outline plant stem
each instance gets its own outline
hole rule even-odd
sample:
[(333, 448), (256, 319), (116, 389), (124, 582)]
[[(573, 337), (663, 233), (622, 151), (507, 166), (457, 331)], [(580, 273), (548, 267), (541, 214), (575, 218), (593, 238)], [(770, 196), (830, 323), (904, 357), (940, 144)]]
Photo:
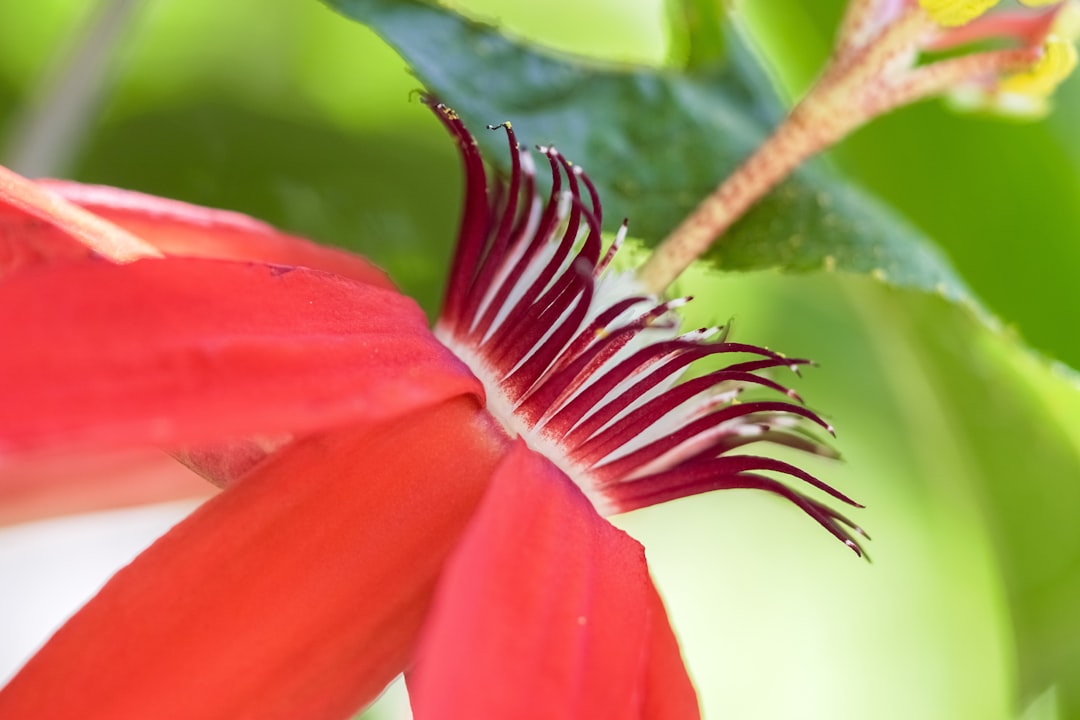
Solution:
[[(901, 100), (910, 102), (911, 96), (896, 93), (890, 83), (892, 67), (899, 62), (914, 62), (915, 50), (922, 36), (934, 27), (928, 15), (917, 6), (903, 11), (877, 33), (859, 45), (850, 45), (841, 37), (842, 53), (834, 56), (818, 80), (770, 137), (678, 226), (649, 257), (638, 273), (638, 279), (648, 291), (660, 294), (761, 198), (811, 156), (829, 147), (874, 116), (895, 108)], [(849, 32), (864, 32), (869, 22), (864, 16), (876, 3), (871, 0), (857, 0), (844, 25)]]

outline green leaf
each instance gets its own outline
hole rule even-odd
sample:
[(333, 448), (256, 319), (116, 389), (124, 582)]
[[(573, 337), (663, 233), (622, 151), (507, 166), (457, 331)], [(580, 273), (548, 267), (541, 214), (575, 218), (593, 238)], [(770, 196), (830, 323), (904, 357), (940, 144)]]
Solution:
[(704, 68), (723, 63), (727, 60), (726, 42), (723, 30), (723, 4), (721, 0), (668, 0), (667, 5), (669, 22), (672, 27), (670, 34), (671, 55), (689, 70)]
[[(543, 52), (500, 34), (497, 30), (418, 0), (327, 0), (334, 9), (373, 28), (407, 60), (426, 87), (455, 108), (473, 129), (510, 119), (524, 142), (554, 144), (571, 159), (585, 163), (605, 202), (607, 217), (630, 217), (632, 234), (652, 243), (657, 242), (758, 145), (775, 121), (777, 102), (735, 34), (728, 36), (730, 61), (694, 76), (642, 68), (601, 66)], [(930, 242), (889, 210), (818, 163), (799, 171), (736, 224), (708, 258), (726, 271), (777, 268), (794, 271), (825, 269), (867, 274), (898, 285), (942, 294), (954, 300), (973, 302), (972, 294)], [(502, 136), (483, 132), (477, 138), (493, 162), (506, 166), (507, 154)]]
[(1061, 718), (1080, 718), (1080, 561), (1080, 526), (1075, 522), (1080, 505), (1080, 391), (1080, 379), (1069, 369), (1049, 364), (1026, 349), (1015, 337), (975, 324), (961, 312), (928, 298), (914, 296), (861, 308), (879, 325), (879, 333), (905, 337), (919, 376), (899, 385), (907, 390), (923, 384), (929, 391), (921, 404), (911, 400), (911, 424), (937, 422), (944, 430), (937, 438), (950, 446), (939, 455), (951, 455), (956, 461), (925, 469), (944, 494), (965, 496), (985, 522), (1010, 612), (1017, 659), (1019, 700), (1026, 704), (1053, 688)]

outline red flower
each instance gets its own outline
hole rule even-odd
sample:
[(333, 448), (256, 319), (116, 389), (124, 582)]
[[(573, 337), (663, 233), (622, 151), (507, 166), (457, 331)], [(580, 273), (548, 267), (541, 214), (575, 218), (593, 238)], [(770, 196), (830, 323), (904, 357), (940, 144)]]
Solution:
[[(281, 234), (248, 218), (123, 191), (0, 175), (0, 384), (0, 462), (10, 471), (45, 455), (155, 446), (168, 448), (225, 488), (121, 571), (53, 637), (0, 694), (2, 718), (344, 718), (369, 701), (398, 673), (407, 671), (417, 718), (696, 718), (696, 700), (639, 544), (601, 517), (699, 492), (732, 487), (761, 488), (790, 499), (858, 553), (847, 519), (778, 480), (777, 475), (809, 483), (847, 503), (852, 501), (793, 465), (735, 451), (762, 440), (829, 455), (804, 425), (828, 426), (790, 391), (758, 373), (806, 363), (729, 340), (721, 328), (676, 335), (676, 306), (633, 290), (632, 276), (612, 272), (600, 238), (600, 202), (587, 176), (552, 149), (544, 149), (555, 184), (546, 204), (535, 197), (532, 161), (506, 126), (515, 166), (509, 182), (490, 188), (476, 145), (451, 110), (435, 107), (464, 153), (467, 178), (466, 208), (444, 310), (432, 336), (419, 309), (364, 260)], [(698, 378), (675, 382), (694, 360), (731, 354), (737, 361)], [(746, 388), (783, 393), (783, 399), (735, 400)]]

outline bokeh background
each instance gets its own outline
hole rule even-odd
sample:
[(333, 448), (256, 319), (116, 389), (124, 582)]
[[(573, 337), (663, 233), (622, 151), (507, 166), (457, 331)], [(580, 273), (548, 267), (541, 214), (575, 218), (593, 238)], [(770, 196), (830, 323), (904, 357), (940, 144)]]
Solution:
[[(827, 160), (866, 185), (938, 241), (1005, 328), (989, 329), (966, 309), (859, 277), (762, 273), (737, 276), (702, 270), (683, 283), (697, 295), (692, 324), (736, 319), (737, 338), (819, 361), (796, 388), (837, 427), (844, 464), (821, 462), (809, 468), (869, 506), (857, 519), (874, 536), (867, 565), (779, 499), (731, 491), (633, 513), (616, 521), (644, 543), (709, 718), (1080, 718), (1070, 699), (1080, 683), (1080, 402), (1076, 385), (1023, 347), (1080, 367), (1080, 282), (1080, 82), (1063, 87), (1055, 114), (1036, 124), (954, 114), (937, 102), (906, 109), (861, 130)], [(102, 57), (106, 81), (82, 103), (69, 91), (59, 105), (48, 105), (49, 90), (73, 73), (65, 58), (93, 24), (98, 4), (76, 0), (0, 3), (0, 159), (25, 170), (126, 187), (250, 213), (294, 232), (361, 251), (387, 268), (403, 289), (434, 314), (456, 228), (461, 182), (455, 149), (413, 94), (421, 85), (376, 35), (311, 0), (269, 4), (255, 0), (153, 0), (107, 3), (120, 14)], [(149, 513), (118, 513), (0, 531), (0, 670), (3, 677), (112, 571), (188, 509), (175, 505)], [(661, 0), (550, 0), (544, 3), (467, 0), (454, 7), (553, 49), (617, 63), (673, 64), (668, 31), (672, 7)], [(838, 0), (772, 0), (741, 5), (783, 94), (794, 98), (822, 63), (842, 5)], [(84, 62), (74, 87), (93, 89), (92, 65)], [(400, 697), (371, 716), (401, 717)], [(46, 118), (71, 119), (44, 138)]]

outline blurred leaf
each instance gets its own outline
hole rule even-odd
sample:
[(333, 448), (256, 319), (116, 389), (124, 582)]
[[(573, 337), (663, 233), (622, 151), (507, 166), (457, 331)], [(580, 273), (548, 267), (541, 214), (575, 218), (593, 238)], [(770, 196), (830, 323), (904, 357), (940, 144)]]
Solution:
[[(759, 143), (772, 123), (776, 102), (765, 82), (747, 76), (746, 50), (733, 50), (731, 63), (711, 68), (709, 75), (689, 76), (646, 69), (602, 67), (552, 55), (507, 38), (494, 29), (418, 0), (327, 0), (337, 10), (372, 27), (411, 63), (416, 73), (434, 93), (454, 106), (472, 128), (510, 119), (524, 142), (555, 143), (569, 158), (585, 160), (612, 217), (630, 216), (632, 233), (655, 243)], [(974, 302), (968, 289), (928, 241), (889, 210), (818, 164), (800, 171), (737, 223), (709, 257), (726, 271), (775, 267), (795, 271), (834, 269), (867, 274), (895, 284), (940, 293), (954, 300)], [(507, 162), (502, 136), (484, 133), (477, 139), (495, 162)], [(738, 36), (728, 35), (728, 43), (737, 44)]]
[(837, 158), (877, 193), (886, 198), (938, 240), (993, 311), (1018, 326), (1028, 342), (1075, 367), (1080, 367), (1080, 334), (1068, 331), (1080, 309), (1080, 285), (1076, 281), (1076, 270), (1080, 265), (1080, 132), (1080, 95), (1078, 91), (1070, 114), (1062, 102), (1058, 113), (1045, 122), (1020, 124), (951, 114), (941, 103), (923, 105), (873, 125), (842, 148)]
[(671, 55), (681, 64), (691, 70), (723, 63), (727, 57), (725, 36), (723, 30), (724, 13), (722, 0), (667, 0), (669, 22), (671, 26), (670, 37)]
[[(696, 544), (724, 561), (718, 584), (729, 592), (758, 593), (757, 602), (770, 609), (769, 618), (744, 635), (715, 635), (710, 642), (740, 648), (734, 667), (771, 641), (757, 670), (759, 706), (787, 710), (756, 713), (749, 704), (716, 717), (832, 717), (808, 698), (825, 696), (834, 685), (847, 688), (833, 712), (842, 717), (1005, 720), (1016, 701), (1014, 647), (1000, 569), (994, 557), (981, 506), (972, 500), (972, 492), (983, 480), (978, 448), (958, 425), (965, 412), (992, 414), (998, 405), (988, 393), (968, 407), (936, 369), (938, 344), (928, 345), (926, 327), (940, 322), (950, 355), (962, 351), (971, 336), (1001, 342), (968, 313), (937, 298), (842, 275), (781, 276), (774, 273), (689, 277), (681, 289), (738, 313), (735, 338), (815, 359), (821, 366), (793, 383), (814, 409), (825, 413), (836, 428), (846, 463), (814, 466), (811, 470), (868, 506), (854, 517), (875, 539), (869, 545), (873, 566), (846, 568), (827, 552), (813, 555), (817, 528), (803, 528), (794, 520), (732, 533), (751, 550), (717, 549), (698, 537)], [(730, 522), (719, 509), (736, 500), (720, 492), (706, 512), (714, 525)], [(1026, 432), (1024, 417), (994, 417), (1004, 431)], [(744, 696), (745, 688), (729, 689), (721, 679), (717, 691), (702, 682), (703, 694)], [(694, 302), (686, 309), (699, 313), (688, 321), (690, 327), (716, 322)], [(1043, 470), (1075, 471), (1076, 463), (1048, 457)], [(897, 673), (908, 673), (904, 691), (893, 695), (888, 685)], [(703, 612), (724, 615), (713, 598), (705, 598)], [(679, 518), (711, 500), (695, 499)], [(703, 586), (700, 564), (686, 562)], [(773, 596), (791, 594), (782, 611)], [(752, 568), (743, 575), (731, 570), (742, 562)], [(904, 616), (915, 606), (924, 609), (919, 618)], [(792, 533), (806, 529), (806, 537), (793, 544)], [(770, 696), (786, 693), (798, 699), (787, 702)], [(1004, 445), (1000, 435), (977, 439)], [(786, 677), (799, 674), (813, 678), (798, 683)], [(880, 663), (872, 659), (879, 651), (891, 659)], [(756, 576), (763, 589), (743, 584)], [(747, 620), (733, 611), (733, 627)], [(827, 598), (821, 603), (810, 599), (818, 591)], [(797, 577), (814, 590), (794, 586)], [(864, 648), (857, 637), (873, 638)], [(808, 669), (821, 663), (829, 669)]]
[[(857, 518), (876, 540), (868, 547), (878, 572), (884, 565), (893, 574), (901, 562), (895, 544), (929, 545), (934, 561), (927, 563), (906, 602), (928, 604), (935, 623), (954, 611), (954, 603), (999, 607), (1001, 627), (983, 626), (978, 642), (990, 643), (995, 631), (1004, 637), (1005, 669), (1016, 677), (1003, 688), (1009, 703), (1029, 704), (1052, 689), (1045, 701), (1060, 712), (1039, 718), (1080, 719), (1080, 503), (1080, 377), (1065, 368), (1052, 366), (1026, 349), (1014, 335), (986, 327), (964, 309), (924, 294), (881, 287), (854, 277), (779, 278), (759, 273), (723, 278), (704, 273), (687, 278), (681, 290), (737, 310), (736, 338), (815, 358), (822, 368), (799, 380), (797, 389), (838, 427), (838, 444), (848, 461), (845, 466), (822, 468), (821, 475), (869, 506)], [(943, 567), (973, 548), (955, 545), (974, 542), (970, 529), (987, 544), (982, 567), (977, 552), (952, 569), (954, 588), (944, 584), (936, 598), (917, 597)], [(985, 669), (972, 657), (970, 667), (940, 669), (942, 683), (977, 685)], [(777, 302), (772, 329), (757, 300), (747, 303), (746, 283), (768, 283), (765, 304)], [(844, 587), (862, 602), (872, 602), (872, 580)], [(971, 599), (973, 580), (960, 573), (988, 573), (981, 600)], [(716, 320), (692, 305), (691, 327)], [(902, 521), (880, 511), (896, 512), (906, 500), (916, 507)], [(929, 713), (878, 712), (865, 717), (926, 717)], [(934, 630), (945, 635), (960, 631), (956, 617)], [(951, 717), (1004, 717), (962, 711)], [(900, 646), (884, 627), (873, 633)], [(936, 517), (939, 527), (912, 525)], [(904, 627), (904, 633), (926, 632), (922, 627)], [(859, 685), (882, 680), (859, 678)], [(883, 603), (880, 613), (896, 612)], [(952, 642), (976, 643), (956, 636)], [(731, 581), (725, 564), (724, 585)]]
[[(874, 319), (885, 327), (904, 327), (922, 358), (921, 371), (949, 407), (951, 432), (973, 470), (966, 478), (947, 476), (942, 479), (975, 502), (992, 536), (1009, 605), (1017, 651), (1020, 701), (1056, 705), (1058, 714), (1046, 717), (1080, 718), (1080, 526), (1080, 382), (1075, 374), (1025, 352), (1015, 334), (988, 332), (930, 301), (914, 297)], [(1025, 338), (1075, 365), (1080, 364), (1080, 335), (1070, 330), (1080, 299), (1074, 271), (1080, 263), (1080, 136), (1074, 131), (1080, 119), (1080, 82), (1074, 79), (1060, 90), (1055, 110), (1045, 122), (1019, 123), (954, 114), (938, 101), (905, 110), (872, 124), (837, 149), (840, 163), (935, 235), (993, 308), (1021, 326)], [(842, 1), (828, 0), (810, 6), (797, 0), (779, 0), (768, 4), (747, 4), (789, 88), (805, 87), (822, 62)], [(797, 31), (791, 28), (792, 13), (799, 17)]]
[(1026, 350), (1017, 339), (976, 324), (964, 313), (927, 297), (905, 296), (898, 301), (862, 307), (869, 321), (908, 338), (908, 348), (917, 356), (919, 381), (929, 386), (931, 400), (922, 407), (911, 401), (912, 420), (941, 412), (954, 453), (971, 469), (962, 477), (943, 475), (946, 492), (960, 492), (973, 499), (985, 520), (993, 544), (1009, 605), (1018, 658), (1020, 700), (1025, 703), (1055, 687), (1061, 718), (1080, 718), (1080, 525), (1076, 520), (1080, 513), (1080, 377), (1063, 367), (1052, 367)]
[(768, 58), (768, 64), (777, 79), (777, 84), (789, 99), (801, 95), (818, 75), (832, 50), (833, 38), (848, 0), (820, 0), (812, 5), (796, 0), (775, 0), (769, 3), (760, 3), (749, 0), (731, 0), (734, 6), (733, 15), (737, 22), (747, 27)]

